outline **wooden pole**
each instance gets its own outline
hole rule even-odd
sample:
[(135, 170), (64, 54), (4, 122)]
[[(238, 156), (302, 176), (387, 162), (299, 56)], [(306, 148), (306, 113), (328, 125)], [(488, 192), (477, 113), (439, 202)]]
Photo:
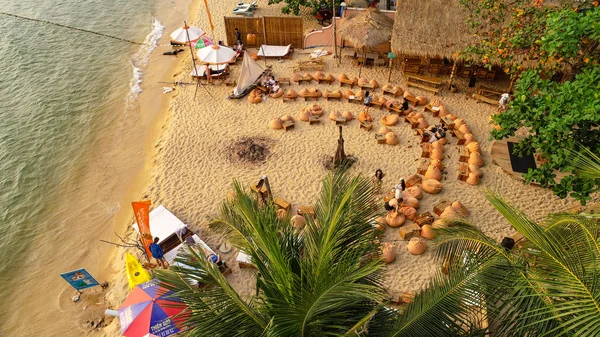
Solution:
[[(190, 49), (193, 67), (194, 71), (195, 71), (197, 76), (198, 76), (196, 88), (194, 97), (194, 101), (196, 99), (197, 89), (198, 89), (198, 85), (202, 85), (202, 86), (208, 93), (212, 98), (212, 95), (208, 89), (201, 83), (199, 74), (198, 74), (195, 62), (194, 53), (192, 49), (191, 41), (189, 35), (188, 26), (186, 21), (184, 21), (184, 27), (186, 27), (186, 35), (189, 49)], [(210, 69), (207, 70), (210, 71)]]
[[(262, 21), (263, 35), (264, 45), (267, 45), (266, 35), (265, 20), (264, 16), (262, 17)], [(267, 68), (267, 63), (266, 59), (267, 59), (265, 54), (264, 47), (262, 51), (263, 52), (263, 56), (264, 60), (265, 68)]]
[(448, 88), (450, 91), (452, 84), (453, 78), (454, 78), (457, 66), (458, 60), (455, 60), (454, 62), (450, 76), (449, 85), (448, 83)]
[(508, 92), (511, 92), (513, 90), (514, 86), (515, 83), (520, 74), (520, 73), (518, 74), (514, 74), (511, 78), (511, 80), (509, 88), (508, 87)]
[(359, 70), (359, 74), (358, 76), (360, 79), (362, 70), (364, 64), (366, 60), (366, 47), (363, 47), (363, 56), (361, 64)]
[(392, 66), (393, 58), (389, 58), (389, 71), (388, 75), (387, 82), (390, 83), (392, 71)]
[[(333, 28), (334, 48), (334, 58), (338, 58), (337, 45), (337, 39), (336, 24), (336, 20), (335, 1), (337, 0), (332, 0), (332, 6), (333, 16), (332, 20), (333, 20), (332, 24)], [(337, 61), (337, 62), (339, 66), (339, 58)]]

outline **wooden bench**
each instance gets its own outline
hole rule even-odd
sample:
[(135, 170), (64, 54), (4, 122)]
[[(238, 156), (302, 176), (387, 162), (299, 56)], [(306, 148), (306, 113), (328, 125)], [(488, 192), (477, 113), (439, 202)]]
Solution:
[(431, 154), (432, 150), (432, 147), (430, 143), (424, 143), (420, 146), (422, 147), (422, 152), (421, 157), (425, 158), (429, 158)]
[(414, 174), (405, 180), (406, 186), (407, 188), (415, 186), (420, 183), (421, 183), (422, 179), (420, 175), (416, 174)]
[(289, 85), (293, 84), (292, 83), (292, 82), (290, 78), (280, 77), (275, 80), (281, 84), (286, 83)]
[(348, 102), (351, 103), (362, 104), (364, 100), (356, 97), (357, 96), (351, 96), (348, 98)]
[(314, 218), (315, 216), (315, 212), (313, 207), (311, 206), (299, 206), (297, 212), (298, 215), (309, 215), (313, 217)]
[(466, 140), (463, 133), (461, 131), (457, 130), (453, 130), (453, 137), (456, 137), (458, 142), (458, 145), (464, 145), (464, 144)]
[(407, 81), (407, 87), (415, 87), (428, 91), (432, 92), (435, 96), (439, 91), (440, 89), (421, 84), (411, 81)]
[(347, 121), (346, 117), (342, 116), (338, 116), (335, 121), (336, 125), (345, 125)]
[(474, 94), (473, 93), (472, 98), (476, 100), (476, 102), (483, 102), (495, 106), (499, 104), (499, 102), (498, 101), (484, 96), (479, 94)]
[(425, 158), (422, 158), (421, 157), (419, 166), (417, 170), (417, 173), (421, 175), (425, 175), (430, 163), (429, 159)]
[(448, 128), (448, 129), (453, 130), (454, 128), (454, 121), (449, 118), (446, 116), (442, 117), (440, 117), (440, 122)]
[(420, 143), (428, 143), (430, 139), (430, 135), (429, 132), (425, 132), (425, 130), (423, 129), (416, 128), (415, 131), (415, 135), (419, 136), (420, 138)]
[(320, 91), (319, 93), (318, 91), (314, 93), (309, 93), (305, 94), (302, 98), (306, 101), (310, 99), (313, 99), (318, 100), (321, 96), (322, 95)]
[(362, 122), (360, 122), (360, 124), (359, 128), (363, 128), (369, 131), (373, 128), (373, 126), (372, 122), (364, 121)]
[(305, 82), (309, 83), (312, 82), (313, 78), (312, 77), (310, 78), (300, 78), (294, 81), (298, 84), (302, 84), (300, 83)]
[(416, 118), (412, 117), (405, 116), (405, 122), (410, 123), (411, 127), (411, 129), (417, 129), (418, 127), (419, 122), (418, 121)]
[(428, 224), (431, 225), (435, 220), (434, 216), (429, 212), (426, 212), (422, 214), (415, 218), (414, 223), (420, 226), (421, 227), (424, 225)]
[(451, 206), (451, 202), (447, 200), (442, 200), (434, 206), (433, 211), (436, 215), (440, 216), (442, 214), (446, 207)]
[(469, 172), (467, 163), (462, 162), (460, 163), (459, 164), (458, 171), (458, 175), (457, 179), (462, 181), (466, 181), (468, 177)]
[(375, 138), (378, 144), (386, 144), (386, 139), (385, 134), (381, 134), (377, 133), (375, 134)]
[(369, 104), (373, 106), (378, 106), (380, 111), (385, 105), (385, 104), (378, 101), (373, 101)]
[(288, 129), (294, 128), (295, 122), (290, 120), (283, 122), (282, 124), (284, 131), (288, 132)]
[(417, 106), (418, 105), (418, 101), (415, 96), (409, 96), (405, 97), (406, 100), (414, 104), (413, 105), (413, 106)]
[(291, 208), (291, 203), (279, 197), (275, 197), (274, 199), (274, 203), (278, 209), (283, 209), (289, 212), (289, 211)]
[(469, 158), (469, 153), (467, 148), (463, 146), (459, 148), (459, 161), (462, 162), (468, 162)]
[(309, 116), (309, 120), (308, 121), (309, 125), (311, 125), (316, 123), (320, 123), (320, 119), (319, 116)]
[(399, 232), (400, 236), (403, 240), (407, 240), (411, 239), (411, 238), (419, 235), (420, 227), (420, 226), (414, 223), (410, 223), (412, 224), (405, 225), (401, 227), (400, 226)]
[(401, 96), (402, 94), (399, 90), (395, 91), (391, 89), (393, 88), (387, 88), (383, 90), (384, 95), (386, 93), (395, 97)]
[(330, 96), (332, 95), (330, 93), (326, 98), (325, 96), (326, 101), (333, 100), (337, 100), (341, 102), (342, 96), (341, 94), (339, 95)]
[(335, 80), (335, 78), (329, 78), (331, 79), (324, 78), (320, 78), (315, 80), (318, 82), (316, 83), (321, 84), (323, 82), (325, 82), (329, 84), (333, 83)]
[(343, 87), (344, 85), (348, 85), (352, 88), (356, 83), (355, 79), (348, 79), (346, 80), (340, 80), (340, 87)]

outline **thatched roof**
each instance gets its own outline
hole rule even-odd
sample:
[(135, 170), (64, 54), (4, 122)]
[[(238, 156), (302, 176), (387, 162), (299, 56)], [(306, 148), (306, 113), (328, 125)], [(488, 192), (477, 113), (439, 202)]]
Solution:
[(391, 44), (392, 50), (396, 53), (419, 57), (444, 57), (455, 59), (454, 54), (461, 51), (470, 44), (477, 41), (471, 29), (465, 22), (468, 12), (460, 5), (459, 0), (398, 0)]
[(393, 20), (375, 8), (370, 8), (339, 21), (339, 31), (343, 39), (347, 41), (357, 48), (370, 47), (374, 47), (390, 41), (392, 36)]

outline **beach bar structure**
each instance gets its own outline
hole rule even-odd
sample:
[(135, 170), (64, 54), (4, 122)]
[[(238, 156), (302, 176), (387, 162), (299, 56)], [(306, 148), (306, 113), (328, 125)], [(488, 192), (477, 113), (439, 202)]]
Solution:
[(478, 37), (474, 36), (471, 28), (465, 23), (468, 13), (458, 0), (398, 0), (395, 20), (392, 33), (391, 46), (393, 52), (404, 57), (410, 57), (424, 59), (446, 58), (453, 61), (450, 82), (456, 74), (456, 68), (460, 60), (460, 52), (469, 45), (478, 41)]

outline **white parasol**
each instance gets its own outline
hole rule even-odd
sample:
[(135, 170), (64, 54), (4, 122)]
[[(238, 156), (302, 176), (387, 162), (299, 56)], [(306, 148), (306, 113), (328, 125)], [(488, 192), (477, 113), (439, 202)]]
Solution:
[[(177, 29), (170, 35), (172, 42), (182, 44), (199, 39), (205, 33), (201, 28), (193, 26), (184, 26)], [(187, 35), (189, 33), (189, 41)], [(187, 32), (185, 31), (187, 27)]]
[(200, 59), (203, 62), (211, 64), (220, 64), (227, 63), (233, 59), (236, 55), (236, 51), (228, 47), (216, 45), (206, 47), (202, 48), (197, 51), (197, 55)]

